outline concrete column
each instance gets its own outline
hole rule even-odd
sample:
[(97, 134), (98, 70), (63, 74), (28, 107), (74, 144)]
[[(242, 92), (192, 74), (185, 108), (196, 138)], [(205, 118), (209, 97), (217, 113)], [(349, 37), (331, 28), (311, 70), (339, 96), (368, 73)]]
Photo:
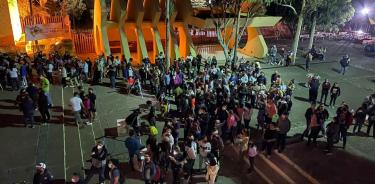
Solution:
[(263, 36), (260, 32), (259, 28), (249, 27), (247, 29), (248, 35), (248, 39), (246, 44), (244, 48), (240, 49), (238, 49), (238, 51), (246, 55), (251, 56), (258, 58), (262, 58), (265, 57), (268, 52), (268, 48)]

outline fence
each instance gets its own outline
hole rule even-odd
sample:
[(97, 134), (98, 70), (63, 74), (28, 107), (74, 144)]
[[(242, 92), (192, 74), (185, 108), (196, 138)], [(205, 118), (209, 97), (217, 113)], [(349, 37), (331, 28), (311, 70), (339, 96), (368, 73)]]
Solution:
[(94, 53), (95, 53), (94, 38), (92, 32), (80, 32), (76, 33), (72, 33), (72, 40), (74, 45), (75, 51), (77, 54)]

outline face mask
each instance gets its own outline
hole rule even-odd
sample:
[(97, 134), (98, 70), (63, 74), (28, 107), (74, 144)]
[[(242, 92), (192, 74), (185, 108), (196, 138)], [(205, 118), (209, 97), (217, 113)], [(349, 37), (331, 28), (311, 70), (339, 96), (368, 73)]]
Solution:
[(71, 181), (73, 183), (75, 183), (79, 181), (75, 178), (72, 178)]

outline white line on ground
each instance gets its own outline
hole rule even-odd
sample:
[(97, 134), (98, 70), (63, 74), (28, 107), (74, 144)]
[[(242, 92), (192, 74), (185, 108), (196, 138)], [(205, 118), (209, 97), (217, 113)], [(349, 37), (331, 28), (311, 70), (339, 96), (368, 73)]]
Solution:
[(66, 158), (66, 133), (65, 128), (64, 115), (65, 117), (64, 112), (64, 88), (65, 87), (61, 86), (61, 91), (62, 107), (62, 125), (63, 131), (62, 129), (63, 133), (63, 143), (64, 157), (63, 155), (64, 163), (64, 178), (66, 182), (67, 180), (67, 175)]
[[(39, 141), (40, 137), (41, 129), (40, 127), (42, 126), (38, 126), (38, 133), (36, 145), (35, 160), (34, 166), (37, 164), (38, 154)], [(33, 175), (34, 175), (36, 170), (34, 168), (33, 171)]]
[(255, 172), (257, 172), (261, 177), (263, 179), (269, 184), (274, 184), (263, 172), (256, 167), (254, 167)]
[(259, 154), (259, 157), (264, 161), (275, 171), (289, 183), (291, 184), (295, 184), (297, 183), (293, 180), (286, 174), (277, 166), (263, 155), (264, 154)]
[[(84, 161), (82, 146), (81, 136), (80, 131), (80, 127), (77, 123), (77, 128), (79, 143), (80, 147), (81, 163), (83, 168), (85, 168)], [(85, 177), (84, 178), (86, 177), (84, 170), (82, 170), (83, 173), (81, 174)], [(72, 88), (72, 94), (74, 94), (74, 88)], [(81, 121), (80, 123), (82, 123)]]
[(277, 155), (290, 165), (294, 168), (302, 175), (306, 178), (313, 184), (320, 184), (319, 181), (318, 181), (313, 177), (302, 169), (296, 164), (286, 156), (283, 154), (279, 153), (276, 151), (273, 152), (277, 154), (275, 155)]

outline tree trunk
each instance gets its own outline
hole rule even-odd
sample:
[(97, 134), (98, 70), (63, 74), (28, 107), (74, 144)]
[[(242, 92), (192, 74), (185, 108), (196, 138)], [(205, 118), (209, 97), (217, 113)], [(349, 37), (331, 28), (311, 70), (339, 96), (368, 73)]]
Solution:
[(166, 0), (166, 51), (165, 55), (166, 63), (166, 69), (169, 69), (170, 67), (170, 42), (169, 44), (170, 40), (170, 0)]
[(298, 18), (297, 28), (295, 34), (292, 47), (293, 51), (292, 49), (294, 55), (293, 60), (293, 64), (295, 64), (295, 59), (296, 61), (298, 47), (299, 41), (300, 36), (304, 18), (303, 16), (303, 12), (305, 8), (306, 2), (306, 0), (302, 0), (301, 12), (299, 13)]
[(233, 54), (233, 58), (230, 58), (230, 63), (228, 64), (235, 63), (236, 61), (237, 55), (237, 51), (239, 42), (239, 38), (238, 37), (243, 35), (239, 35), (240, 21), (241, 14), (240, 7), (240, 2), (238, 2), (237, 9), (236, 13), (237, 13), (236, 27), (235, 30), (235, 41)]
[(318, 12), (314, 12), (313, 15), (312, 25), (311, 27), (309, 39), (308, 49), (310, 50), (312, 47), (314, 42), (315, 32), (317, 19), (316, 14)]

